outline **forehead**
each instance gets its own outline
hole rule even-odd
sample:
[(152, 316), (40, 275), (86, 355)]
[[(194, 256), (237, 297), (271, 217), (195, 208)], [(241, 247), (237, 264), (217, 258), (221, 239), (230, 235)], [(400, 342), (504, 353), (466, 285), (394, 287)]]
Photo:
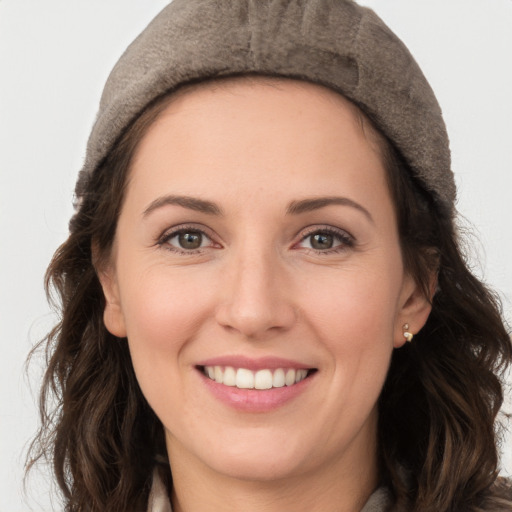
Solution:
[(380, 153), (366, 126), (363, 116), (356, 107), (342, 96), (325, 87), (301, 81), (251, 77), (210, 82), (189, 87), (168, 98), (139, 144), (132, 162), (128, 196), (135, 196), (146, 203), (163, 192), (221, 199), (227, 194), (249, 197), (256, 189), (283, 202), (305, 196), (349, 192), (355, 195), (373, 195), (376, 189), (387, 189), (384, 167)]
[[(372, 149), (381, 156), (386, 145), (387, 141), (362, 110), (342, 95), (327, 87), (306, 81), (287, 78), (256, 75), (241, 75), (214, 79), (186, 85), (165, 97), (153, 107), (144, 113), (136, 123), (140, 123), (142, 129), (136, 130), (135, 141), (135, 154), (139, 151), (143, 139), (160, 124), (162, 119), (170, 115), (186, 114), (187, 110), (191, 113), (195, 110), (202, 109), (203, 119), (214, 120), (207, 117), (217, 108), (226, 110), (226, 102), (217, 100), (230, 98), (234, 106), (238, 100), (251, 95), (253, 102), (274, 102), (276, 107), (288, 106), (297, 110), (303, 110), (302, 106), (317, 106), (318, 114), (333, 109), (347, 121), (364, 137)], [(244, 114), (250, 114), (240, 101), (236, 108), (245, 110)], [(300, 120), (303, 124), (308, 120), (306, 116)], [(275, 108), (276, 117), (282, 108)]]
[(183, 86), (163, 99), (162, 104), (158, 109), (160, 113), (164, 110), (171, 112), (175, 109), (190, 101), (190, 96), (195, 97), (198, 102), (201, 98), (206, 100), (216, 94), (231, 94), (235, 96), (249, 92), (260, 92), (264, 94), (272, 90), (277, 93), (278, 100), (300, 101), (306, 99), (310, 101), (326, 102), (336, 105), (342, 104), (352, 115), (354, 122), (362, 128), (366, 126), (377, 134), (379, 133), (362, 110), (344, 96), (327, 87), (308, 81), (283, 77), (276, 77), (253, 74), (236, 76), (222, 77), (189, 84)]

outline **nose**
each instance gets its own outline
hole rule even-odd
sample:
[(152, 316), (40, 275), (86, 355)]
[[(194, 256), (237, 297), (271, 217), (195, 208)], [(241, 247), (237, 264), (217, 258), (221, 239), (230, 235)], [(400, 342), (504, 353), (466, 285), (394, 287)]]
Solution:
[(220, 292), (221, 298), (216, 314), (217, 322), (225, 328), (237, 332), (250, 339), (262, 339), (273, 333), (282, 332), (290, 328), (296, 320), (296, 309), (291, 299), (293, 295), (284, 271), (278, 257), (269, 251), (265, 253), (258, 253), (247, 250), (233, 256), (225, 271)]

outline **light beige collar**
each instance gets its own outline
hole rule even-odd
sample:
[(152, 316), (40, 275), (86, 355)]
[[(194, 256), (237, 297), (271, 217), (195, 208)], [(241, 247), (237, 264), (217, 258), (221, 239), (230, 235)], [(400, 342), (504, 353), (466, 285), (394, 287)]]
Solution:
[(172, 512), (172, 508), (169, 499), (166, 488), (159, 475), (156, 468), (153, 472), (153, 476), (152, 487), (149, 495), (147, 512)]

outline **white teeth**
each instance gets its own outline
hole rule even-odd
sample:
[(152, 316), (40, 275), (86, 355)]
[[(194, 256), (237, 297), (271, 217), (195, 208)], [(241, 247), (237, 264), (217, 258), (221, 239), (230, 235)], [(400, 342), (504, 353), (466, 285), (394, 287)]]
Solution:
[(307, 375), (307, 370), (303, 369), (299, 369), (296, 371), (295, 382), (296, 383), (297, 383), (304, 379)]
[(223, 385), (224, 384), (232, 387), (236, 385), (236, 372), (234, 368), (232, 367), (226, 367), (224, 371)]
[(285, 374), (284, 369), (280, 368), (275, 370), (273, 375), (272, 386), (275, 387), (283, 387), (285, 384)]
[(254, 373), (248, 369), (238, 368), (236, 375), (236, 387), (244, 389), (250, 389), (254, 388)]
[(260, 370), (256, 372), (255, 377), (255, 383), (254, 387), (257, 389), (268, 389), (272, 388), (273, 381), (272, 374), (271, 370), (264, 369), (266, 370)]
[(295, 379), (296, 373), (294, 369), (288, 369), (285, 376), (285, 384), (288, 386), (290, 386), (294, 384), (295, 383)]
[(248, 369), (242, 368), (236, 369), (230, 366), (204, 366), (204, 374), (212, 380), (230, 387), (236, 387), (242, 389), (255, 389), (262, 390), (287, 386), (291, 386), (305, 379), (308, 373), (308, 369), (295, 369), (291, 368), (287, 369), (279, 368), (273, 371), (269, 369), (264, 369), (254, 372)]

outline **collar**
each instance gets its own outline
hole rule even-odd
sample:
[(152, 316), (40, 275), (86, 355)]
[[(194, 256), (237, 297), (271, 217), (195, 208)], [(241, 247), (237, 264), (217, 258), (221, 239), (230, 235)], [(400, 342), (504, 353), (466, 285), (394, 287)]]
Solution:
[(153, 471), (152, 486), (149, 497), (148, 501), (148, 505), (147, 512), (172, 512), (172, 509), (166, 488), (160, 477), (156, 468)]

